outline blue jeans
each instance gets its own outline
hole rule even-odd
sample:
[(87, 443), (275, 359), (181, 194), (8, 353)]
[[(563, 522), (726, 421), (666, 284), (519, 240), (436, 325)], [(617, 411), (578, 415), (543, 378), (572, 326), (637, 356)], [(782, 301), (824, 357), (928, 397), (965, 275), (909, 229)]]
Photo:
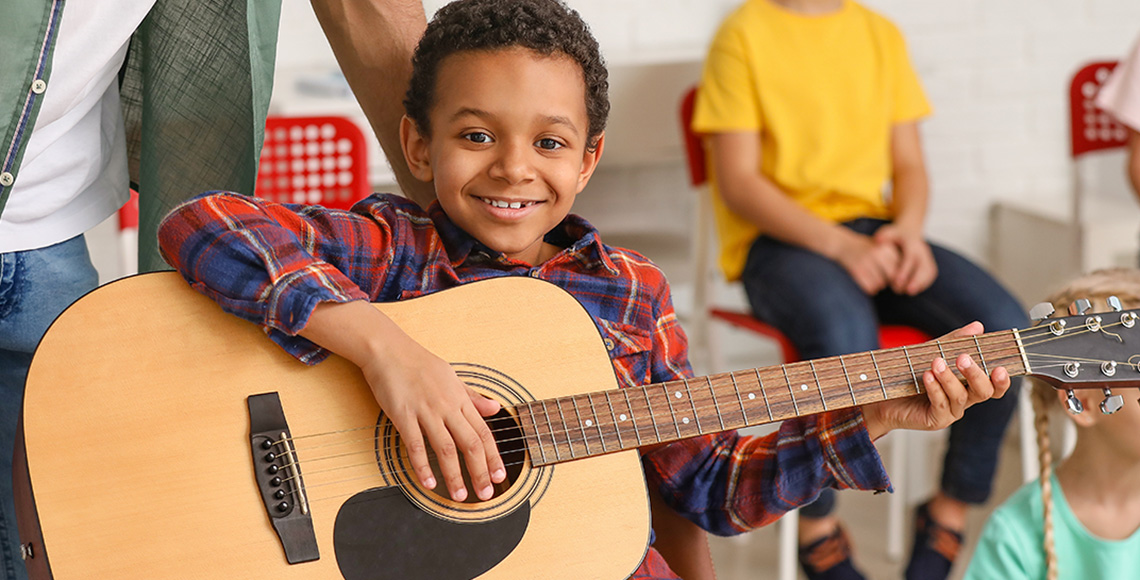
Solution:
[(0, 254), (0, 580), (25, 580), (27, 576), (20, 554), (12, 492), (12, 462), (17, 421), (21, 407), (24, 384), (33, 351), (50, 324), (67, 306), (97, 285), (98, 275), (90, 260), (84, 236), (80, 235), (64, 242), (40, 249)]
[[(929, 288), (915, 296), (898, 295), (887, 289), (872, 297), (864, 293), (840, 264), (813, 252), (761, 235), (750, 249), (742, 279), (753, 313), (785, 334), (805, 359), (824, 357), (878, 349), (878, 324), (900, 324), (917, 328), (932, 336), (940, 336), (975, 320), (981, 321), (987, 332), (1026, 327), (1029, 321), (1020, 303), (985, 271), (950, 250), (930, 244), (938, 269), (938, 277)], [(950, 426), (949, 445), (942, 471), (941, 490), (949, 496), (970, 504), (984, 503), (989, 497), (1004, 431), (1016, 407), (1018, 379), (1004, 398), (990, 400), (967, 409), (963, 418)], [(801, 512), (808, 517), (822, 517), (830, 512), (834, 503), (833, 490), (825, 490), (828, 494)], [(864, 218), (843, 224), (856, 232), (869, 235), (888, 222)]]

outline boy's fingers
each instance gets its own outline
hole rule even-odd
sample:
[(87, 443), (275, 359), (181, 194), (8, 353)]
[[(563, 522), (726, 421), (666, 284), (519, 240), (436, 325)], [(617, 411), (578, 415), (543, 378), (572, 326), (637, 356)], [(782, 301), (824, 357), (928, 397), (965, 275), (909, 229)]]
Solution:
[(991, 380), (994, 390), (991, 398), (1002, 398), (1007, 392), (1011, 385), (1011, 378), (1006, 368), (1002, 367), (997, 367), (991, 374)]
[(462, 502), (468, 497), (460, 466), (457, 447), (451, 433), (443, 423), (434, 423), (430, 426), (422, 426), (427, 433), (429, 443), (434, 451), (439, 468), (445, 485), (451, 498), (456, 501)]
[(426, 445), (417, 424), (414, 421), (403, 427), (397, 426), (397, 431), (402, 434), (403, 441), (408, 452), (411, 464), (420, 482), (425, 488), (432, 489), (437, 485), (427, 455)]
[(496, 442), (494, 438), (494, 431), (484, 419), (494, 415), (502, 409), (502, 405), (497, 401), (484, 397), (473, 390), (469, 388), (469, 394), (477, 412), (481, 417), (475, 427), (483, 442), (488, 468), (491, 473), (491, 482), (500, 483), (504, 481), (506, 477), (505, 467), (498, 451)]
[(494, 441), (489, 429), (473, 406), (463, 408), (464, 413), (463, 420), (456, 423), (452, 431), (453, 436), (460, 447), (470, 480), (477, 497), (482, 500), (490, 499), (493, 494), (489, 472), (487, 444), (494, 448)]
[[(928, 370), (923, 373), (923, 380), (930, 406), (931, 420), (931, 424), (927, 428), (935, 427), (941, 423), (949, 412), (949, 405), (946, 394), (935, 373), (931, 370)], [(937, 362), (942, 359), (936, 359), (935, 366), (937, 366)]]
[(994, 392), (994, 387), (983, 369), (978, 365), (966, 354), (961, 354), (956, 361), (956, 365), (959, 370), (966, 379), (968, 384), (968, 405), (980, 402), (985, 400), (991, 398)]

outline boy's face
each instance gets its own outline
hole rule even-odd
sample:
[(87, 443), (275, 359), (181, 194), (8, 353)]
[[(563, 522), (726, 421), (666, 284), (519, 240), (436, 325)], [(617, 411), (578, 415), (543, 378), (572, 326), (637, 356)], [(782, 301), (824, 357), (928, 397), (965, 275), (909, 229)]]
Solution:
[(423, 181), (433, 181), (439, 203), (454, 223), (488, 247), (532, 265), (542, 263), (559, 251), (542, 240), (569, 212), (577, 194), (585, 187), (601, 155), (601, 139), (593, 151), (586, 150), (588, 123), (583, 76), (578, 64), (563, 54), (546, 57), (520, 47), (493, 51), (466, 51), (447, 56), (440, 65), (435, 88), (436, 102), (430, 111), (431, 135), (422, 135), (408, 118), (402, 119), (401, 134), (404, 151), (413, 174)]

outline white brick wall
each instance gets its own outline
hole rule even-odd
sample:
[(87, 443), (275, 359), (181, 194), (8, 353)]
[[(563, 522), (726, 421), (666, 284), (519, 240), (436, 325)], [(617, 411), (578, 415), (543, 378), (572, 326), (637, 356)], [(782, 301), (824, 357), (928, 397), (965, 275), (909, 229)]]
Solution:
[[(893, 19), (907, 36), (913, 59), (936, 111), (923, 127), (934, 197), (928, 228), (932, 237), (982, 261), (986, 248), (985, 216), (990, 204), (998, 200), (1063, 202), (1070, 188), (1066, 93), (1068, 78), (1082, 62), (1123, 55), (1140, 32), (1140, 3), (1135, 0), (865, 0), (868, 5)], [(590, 24), (614, 68), (644, 62), (699, 61), (719, 21), (739, 3), (735, 0), (568, 0)], [(682, 220), (688, 216), (663, 216), (663, 212), (679, 205), (659, 203), (663, 197), (689, 196), (688, 187), (675, 167), (680, 159), (679, 140), (665, 143), (658, 176), (638, 158), (635, 168), (624, 167), (621, 158), (602, 161), (604, 173), (635, 172), (622, 178), (605, 175), (594, 184), (579, 209), (607, 229), (644, 229), (661, 219)], [(280, 68), (336, 66), (306, 2), (286, 2), (281, 34)], [(675, 125), (677, 95), (647, 94), (642, 99), (660, 121), (654, 129)], [(635, 144), (641, 132), (616, 120), (610, 141)], [(616, 198), (648, 208), (646, 212), (609, 212), (607, 203), (626, 208)], [(443, 1), (428, 0), (424, 3), (430, 15)], [(684, 87), (688, 79), (676, 79), (673, 84)], [(689, 74), (693, 68), (669, 68)]]

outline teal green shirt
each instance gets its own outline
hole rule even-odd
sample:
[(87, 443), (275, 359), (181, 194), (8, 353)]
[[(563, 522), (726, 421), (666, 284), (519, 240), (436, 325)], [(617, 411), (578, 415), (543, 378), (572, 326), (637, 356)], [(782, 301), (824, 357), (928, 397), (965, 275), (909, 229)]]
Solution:
[[(965, 575), (965, 580), (995, 580), (1045, 579), (1046, 571), (1045, 556), (1043, 546), (1043, 505), (1039, 480), (1024, 486), (993, 512), (986, 524)], [(1140, 576), (1140, 529), (1126, 539), (1117, 541), (1101, 539), (1088, 532), (1071, 510), (1057, 480), (1053, 476), (1054, 534), (1060, 580), (1134, 580)]]
[[(157, 252), (157, 223), (180, 202), (203, 191), (219, 189), (252, 194), (272, 85), (281, 0), (158, 0), (135, 34), (122, 72), (121, 91), (132, 183), (140, 195), (139, 265), (142, 271), (166, 267)], [(64, 0), (4, 0), (0, 29), (0, 140), (0, 213), (19, 174), (20, 163), (42, 99), (36, 91), (36, 79), (47, 83)]]

